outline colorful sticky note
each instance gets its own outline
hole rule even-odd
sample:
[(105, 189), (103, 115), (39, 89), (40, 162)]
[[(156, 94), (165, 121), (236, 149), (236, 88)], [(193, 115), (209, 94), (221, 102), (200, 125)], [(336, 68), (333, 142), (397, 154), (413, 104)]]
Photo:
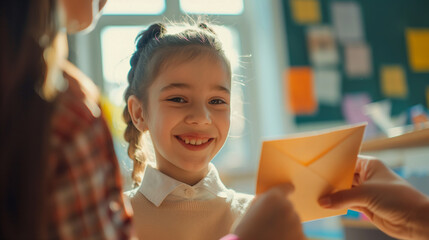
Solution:
[(297, 23), (302, 24), (318, 23), (321, 19), (321, 15), (320, 6), (319, 0), (290, 0), (290, 4), (293, 18)]
[(371, 99), (369, 95), (365, 93), (357, 93), (355, 94), (346, 94), (343, 99), (342, 111), (345, 118), (348, 123), (355, 123), (365, 121), (369, 120), (368, 119), (368, 118), (364, 113), (364, 106), (371, 103)]
[(361, 10), (360, 6), (356, 2), (348, 1), (333, 1), (331, 7), (332, 19), (335, 31), (340, 42), (344, 43), (351, 42), (358, 42), (364, 40), (364, 35), (362, 19)]
[(307, 29), (307, 36), (308, 46), (311, 63), (317, 66), (332, 66), (337, 65), (339, 61), (339, 57), (336, 45), (335, 38), (332, 28), (328, 26), (312, 26)]
[(351, 78), (360, 78), (367, 77), (371, 76), (372, 72), (372, 63), (371, 50), (366, 44), (362, 43), (354, 43), (352, 44), (347, 44), (344, 49), (345, 59), (345, 68), (347, 75)]
[(289, 197), (302, 222), (343, 214), (347, 214), (347, 209), (333, 210), (323, 208), (319, 206), (318, 199), (323, 196), (330, 193), (351, 188), (354, 174), (355, 165), (362, 140), (366, 124), (360, 124), (358, 125), (348, 126), (316, 132), (301, 134), (297, 136), (279, 140), (263, 141), (257, 180), (257, 186), (256, 193), (259, 194), (280, 183), (290, 182), (294, 185), (295, 190)]
[(404, 70), (401, 66), (397, 65), (392, 65), (388, 66), (382, 66), (380, 71), (381, 83), (381, 88), (383, 93), (386, 97), (401, 98), (405, 98), (408, 93), (406, 78)]
[(408, 51), (408, 58), (410, 66), (413, 71), (420, 72), (425, 72), (429, 71), (429, 29), (406, 29), (406, 35)]
[(339, 105), (341, 101), (341, 79), (340, 74), (338, 70), (328, 69), (315, 69), (314, 71), (315, 87), (317, 99), (320, 104), (333, 105)]
[(307, 67), (292, 67), (287, 71), (285, 79), (286, 83), (285, 84), (286, 90), (285, 92), (288, 97), (290, 110), (293, 114), (300, 115), (310, 114), (314, 113), (317, 109), (317, 104), (315, 96), (314, 89), (313, 74), (311, 68)]
[(366, 114), (365, 109), (366, 106), (371, 103), (371, 97), (366, 93), (354, 93), (352, 94), (347, 94), (343, 96), (342, 109), (343, 115), (347, 123), (351, 124), (355, 124), (361, 122), (366, 122), (368, 123), (365, 134), (365, 138), (370, 138), (375, 136), (378, 134), (378, 130), (376, 126), (370, 117)]

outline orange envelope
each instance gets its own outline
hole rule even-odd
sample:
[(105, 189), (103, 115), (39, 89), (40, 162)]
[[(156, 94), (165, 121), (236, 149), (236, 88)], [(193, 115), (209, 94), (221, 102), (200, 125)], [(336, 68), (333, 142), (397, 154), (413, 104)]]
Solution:
[(346, 214), (348, 209), (335, 210), (331, 210), (320, 207), (317, 201), (321, 196), (338, 191), (351, 188), (357, 156), (360, 148), (366, 124), (353, 125), (311, 133), (303, 134), (290, 138), (263, 142), (258, 174), (256, 194), (259, 194), (280, 183), (290, 182), (295, 186), (295, 190), (289, 197), (302, 221), (304, 222), (332, 216)]

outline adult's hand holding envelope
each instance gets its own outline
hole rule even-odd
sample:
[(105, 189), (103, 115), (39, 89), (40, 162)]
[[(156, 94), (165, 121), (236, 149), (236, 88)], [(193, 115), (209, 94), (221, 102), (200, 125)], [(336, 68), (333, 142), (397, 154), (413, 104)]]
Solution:
[(336, 210), (326, 209), (319, 206), (318, 200), (321, 196), (338, 191), (351, 188), (354, 174), (355, 165), (360, 148), (366, 124), (359, 124), (305, 134), (301, 134), (295, 137), (280, 140), (264, 141), (262, 145), (261, 157), (259, 167), (256, 193), (259, 194), (280, 183), (291, 182), (295, 187), (295, 191), (289, 197), (297, 212), (303, 222), (338, 215), (346, 214), (347, 209)]

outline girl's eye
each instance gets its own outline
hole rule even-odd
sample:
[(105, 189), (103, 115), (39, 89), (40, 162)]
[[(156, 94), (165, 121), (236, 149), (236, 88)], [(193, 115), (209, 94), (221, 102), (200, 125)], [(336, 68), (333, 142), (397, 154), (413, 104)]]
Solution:
[(167, 101), (179, 103), (186, 103), (186, 100), (184, 98), (180, 97), (176, 97), (168, 99), (167, 100)]
[(209, 104), (212, 104), (216, 105), (221, 104), (225, 104), (226, 102), (224, 100), (220, 99), (212, 99), (214, 100), (210, 100)]

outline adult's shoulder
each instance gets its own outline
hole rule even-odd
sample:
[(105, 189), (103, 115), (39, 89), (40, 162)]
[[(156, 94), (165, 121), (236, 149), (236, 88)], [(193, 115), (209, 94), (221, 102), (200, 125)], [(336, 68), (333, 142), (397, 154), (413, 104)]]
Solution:
[(98, 125), (105, 131), (104, 120), (101, 113), (101, 109), (99, 105), (99, 91), (92, 81), (82, 73), (79, 69), (69, 62), (66, 62), (63, 67), (63, 72), (65, 83), (64, 89), (58, 94), (55, 110), (53, 116), (52, 124), (54, 132), (59, 136), (66, 139), (79, 132), (97, 130), (94, 126)]

